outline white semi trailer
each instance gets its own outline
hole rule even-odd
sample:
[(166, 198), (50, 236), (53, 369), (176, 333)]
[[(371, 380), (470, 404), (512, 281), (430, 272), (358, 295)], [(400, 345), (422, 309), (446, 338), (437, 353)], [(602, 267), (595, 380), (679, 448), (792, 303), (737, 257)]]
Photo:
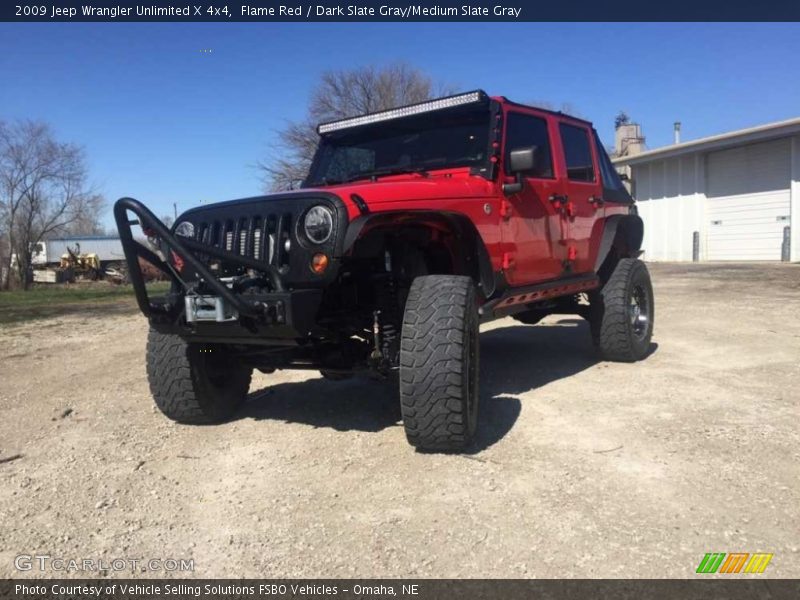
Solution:
[(112, 263), (124, 263), (125, 259), (119, 237), (113, 236), (73, 236), (46, 240), (39, 243), (32, 254), (32, 265), (39, 268), (59, 264), (63, 255), (67, 254), (67, 247), (80, 254), (96, 254), (103, 268)]

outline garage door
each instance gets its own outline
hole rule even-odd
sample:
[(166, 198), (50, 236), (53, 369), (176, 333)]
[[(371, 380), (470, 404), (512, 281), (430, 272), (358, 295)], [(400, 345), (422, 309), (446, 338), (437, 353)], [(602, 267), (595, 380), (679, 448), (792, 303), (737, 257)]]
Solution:
[(707, 260), (780, 260), (784, 226), (789, 226), (790, 204), (791, 140), (787, 138), (711, 153), (707, 156)]

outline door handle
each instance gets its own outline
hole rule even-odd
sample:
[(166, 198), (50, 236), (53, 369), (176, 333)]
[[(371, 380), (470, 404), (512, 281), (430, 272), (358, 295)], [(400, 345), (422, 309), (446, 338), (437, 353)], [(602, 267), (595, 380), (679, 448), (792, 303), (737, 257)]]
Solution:
[(603, 206), (605, 201), (602, 197), (591, 196), (588, 198), (588, 202), (594, 206), (596, 208)]
[(562, 208), (560, 207), (568, 202), (568, 196), (564, 195), (552, 194), (548, 200), (553, 203), (556, 208)]

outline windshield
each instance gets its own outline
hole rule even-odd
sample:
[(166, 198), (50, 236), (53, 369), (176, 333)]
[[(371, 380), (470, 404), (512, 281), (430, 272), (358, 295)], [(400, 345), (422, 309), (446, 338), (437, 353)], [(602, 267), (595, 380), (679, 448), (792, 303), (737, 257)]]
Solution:
[(305, 185), (321, 185), (345, 182), (366, 177), (408, 172), (420, 172), (451, 167), (482, 166), (487, 164), (489, 145), (488, 139), (490, 122), (488, 108), (439, 111), (342, 131), (322, 137)]

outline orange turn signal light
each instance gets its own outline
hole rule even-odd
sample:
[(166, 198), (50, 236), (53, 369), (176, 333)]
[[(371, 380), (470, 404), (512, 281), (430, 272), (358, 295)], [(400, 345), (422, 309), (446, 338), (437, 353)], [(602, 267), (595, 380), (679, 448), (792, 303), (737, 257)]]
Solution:
[(328, 256), (322, 253), (317, 253), (312, 257), (311, 266), (312, 271), (318, 274), (322, 274), (327, 269), (329, 262)]

